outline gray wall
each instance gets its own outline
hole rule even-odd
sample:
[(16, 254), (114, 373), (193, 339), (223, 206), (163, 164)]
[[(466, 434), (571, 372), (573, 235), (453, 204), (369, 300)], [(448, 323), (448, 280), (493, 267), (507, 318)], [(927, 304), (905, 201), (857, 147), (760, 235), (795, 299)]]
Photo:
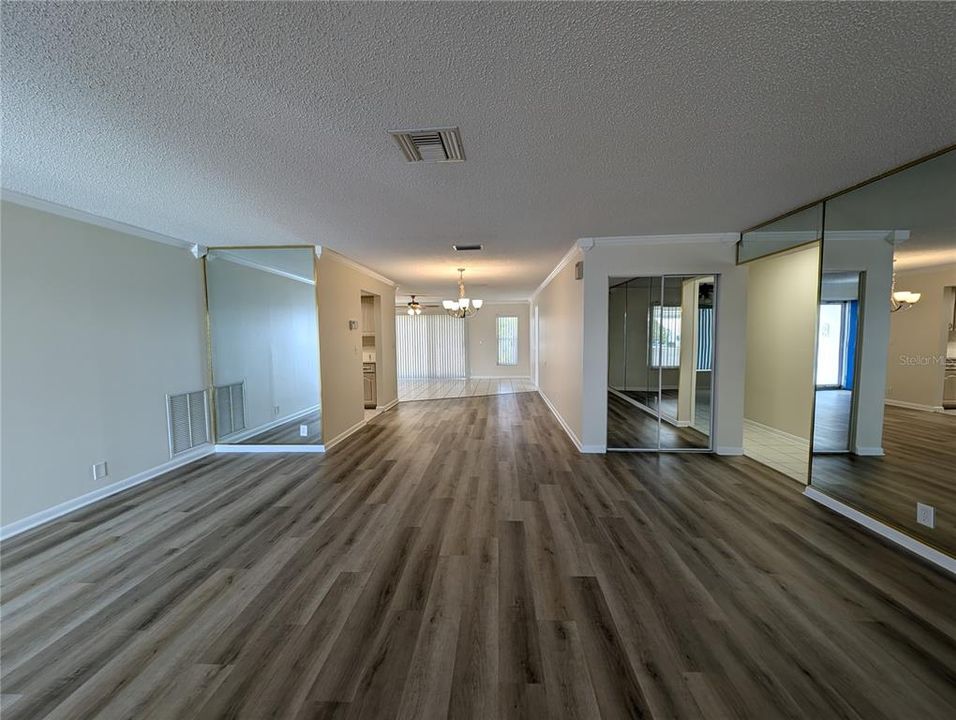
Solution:
[[(6, 525), (169, 461), (165, 394), (201, 389), (205, 386), (204, 317), (200, 264), (187, 251), (4, 201), (0, 207), (2, 296), (2, 479), (0, 523)], [(94, 483), (91, 464), (107, 460), (110, 476)]]

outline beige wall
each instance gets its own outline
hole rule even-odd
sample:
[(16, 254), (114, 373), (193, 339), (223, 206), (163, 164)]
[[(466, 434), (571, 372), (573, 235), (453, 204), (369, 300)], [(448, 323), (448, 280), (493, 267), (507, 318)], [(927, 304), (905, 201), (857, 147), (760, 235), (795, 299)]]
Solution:
[(887, 398), (896, 401), (937, 408), (942, 406), (944, 375), (944, 359), (947, 351), (948, 323), (952, 321), (952, 303), (944, 304), (944, 288), (956, 285), (956, 264), (897, 273), (897, 289), (922, 293), (920, 301), (910, 309), (890, 314), (890, 334), (887, 373)]
[[(478, 314), (466, 320), (467, 326), (469, 352), (469, 372), (471, 377), (530, 377), (530, 306), (528, 302), (491, 304), (486, 303)], [(497, 349), (496, 320), (498, 316), (518, 316), (518, 364), (514, 366), (498, 366), (497, 361)]]
[(819, 246), (815, 246), (754, 261), (745, 266), (748, 271), (747, 306), (746, 318), (747, 330), (745, 400), (745, 418), (809, 441), (813, 400), (814, 356), (818, 296)]
[[(2, 246), (2, 483), (2, 524), (8, 524), (124, 480), (169, 461), (165, 396), (206, 387), (204, 312), (200, 263), (187, 251), (4, 201), (0, 207), (0, 242)], [(106, 460), (110, 475), (94, 483), (91, 464)]]
[(329, 446), (341, 435), (364, 421), (364, 400), (362, 366), (362, 341), (360, 329), (350, 330), (347, 321), (355, 320), (362, 324), (361, 294), (365, 292), (380, 296), (379, 311), (379, 334), (376, 339), (378, 403), (382, 407), (397, 400), (397, 386), (395, 348), (395, 287), (357, 269), (334, 253), (324, 250), (316, 262), (316, 292), (318, 307), (319, 344), (324, 443)]
[[(582, 436), (583, 320), (583, 282), (574, 279), (574, 263), (581, 258), (577, 252), (551, 281), (532, 298), (532, 307), (538, 306), (538, 385), (540, 393), (547, 399), (568, 429), (572, 432), (578, 445)], [(606, 363), (601, 373), (606, 376)]]

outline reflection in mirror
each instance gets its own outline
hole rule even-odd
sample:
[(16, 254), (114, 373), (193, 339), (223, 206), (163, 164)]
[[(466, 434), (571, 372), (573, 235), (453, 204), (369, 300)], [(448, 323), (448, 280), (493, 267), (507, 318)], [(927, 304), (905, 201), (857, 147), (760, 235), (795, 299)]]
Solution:
[(742, 263), (787, 251), (819, 241), (822, 236), (822, 220), (823, 204), (817, 204), (810, 207), (743, 234), (737, 248), (738, 262)]
[(210, 249), (206, 258), (206, 281), (208, 302), (214, 414), (217, 442), (224, 444), (322, 444), (316, 303), (312, 248), (245, 248), (241, 249)]
[(710, 444), (710, 399), (715, 282), (713, 277), (690, 277), (664, 276), (663, 305), (655, 308), (652, 314), (652, 336), (661, 349), (659, 361), (662, 373), (661, 410), (662, 421), (661, 448), (707, 448)]
[(716, 277), (654, 276), (613, 280), (609, 290), (608, 449), (654, 450), (667, 449), (709, 449), (711, 434), (711, 394), (714, 357), (714, 331), (716, 288)]
[(808, 483), (813, 403), (814, 352), (819, 291), (818, 284), (820, 248), (818, 242), (805, 243), (807, 239), (822, 236), (822, 228), (811, 225), (822, 221), (821, 207), (816, 207), (784, 218), (745, 235), (742, 243), (751, 235), (789, 240), (790, 248), (748, 262), (747, 349), (745, 385), (744, 454), (803, 484)]
[[(956, 375), (956, 334), (952, 333), (956, 276), (956, 153), (949, 152), (827, 201), (823, 247), (821, 304), (819, 308), (820, 346), (817, 359), (817, 389), (811, 487), (956, 556), (956, 470), (956, 414), (947, 413), (947, 377)], [(918, 519), (918, 503), (934, 510), (923, 510), (921, 523)]]
[(848, 452), (849, 446), (851, 407), (856, 370), (856, 353), (859, 324), (859, 296), (861, 272), (825, 272), (820, 283), (820, 298), (815, 367), (815, 395), (813, 452)]

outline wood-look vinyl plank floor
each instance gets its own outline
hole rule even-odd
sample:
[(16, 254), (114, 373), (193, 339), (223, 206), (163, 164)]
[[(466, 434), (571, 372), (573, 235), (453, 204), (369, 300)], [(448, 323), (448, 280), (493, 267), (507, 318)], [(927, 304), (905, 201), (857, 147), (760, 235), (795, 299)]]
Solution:
[(710, 444), (708, 436), (694, 427), (678, 427), (663, 419), (659, 421), (656, 415), (634, 405), (612, 392), (608, 392), (607, 447), (618, 449), (657, 449), (660, 441), (660, 448), (669, 449), (708, 448)]
[[(887, 406), (884, 413), (883, 456), (868, 456), (815, 454), (812, 459), (811, 486), (956, 557), (956, 416)], [(931, 529), (916, 523), (916, 502), (922, 502), (936, 507), (936, 527)]]
[(208, 458), (2, 543), (0, 701), (4, 718), (541, 718), (951, 718), (956, 702), (956, 581), (801, 496), (801, 489), (750, 459), (698, 455), (580, 455), (536, 393), (400, 403), (325, 455), (222, 455)]

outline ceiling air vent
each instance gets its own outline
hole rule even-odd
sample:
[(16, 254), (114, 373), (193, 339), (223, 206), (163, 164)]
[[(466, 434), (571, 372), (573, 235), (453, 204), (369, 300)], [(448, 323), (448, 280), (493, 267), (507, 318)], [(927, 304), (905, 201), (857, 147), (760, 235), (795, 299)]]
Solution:
[(482, 250), (482, 244), (453, 244), (453, 249), (459, 252), (474, 251), (478, 251)]
[(460, 162), (465, 160), (459, 128), (438, 128), (398, 131), (389, 131), (399, 145), (407, 160), (411, 162)]

